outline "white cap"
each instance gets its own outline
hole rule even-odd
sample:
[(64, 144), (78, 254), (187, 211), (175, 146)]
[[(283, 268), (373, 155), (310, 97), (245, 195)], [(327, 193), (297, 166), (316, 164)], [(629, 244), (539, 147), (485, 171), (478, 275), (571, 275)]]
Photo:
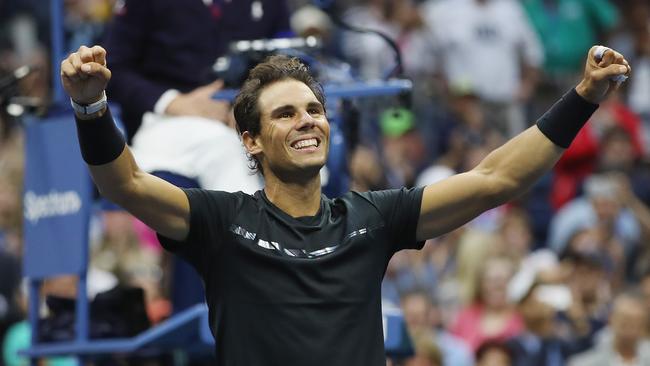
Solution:
[(316, 29), (323, 33), (330, 33), (332, 27), (332, 23), (328, 15), (323, 10), (311, 5), (307, 5), (302, 7), (293, 13), (290, 19), (290, 24), (292, 29), (297, 35), (301, 35), (309, 29)]

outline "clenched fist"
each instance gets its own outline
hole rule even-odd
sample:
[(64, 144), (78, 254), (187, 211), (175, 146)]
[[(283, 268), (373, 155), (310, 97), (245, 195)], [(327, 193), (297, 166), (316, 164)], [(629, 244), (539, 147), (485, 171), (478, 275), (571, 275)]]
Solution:
[(583, 79), (576, 88), (576, 92), (586, 100), (592, 103), (597, 104), (604, 100), (613, 91), (619, 88), (621, 83), (625, 79), (620, 76), (629, 76), (631, 69), (626, 59), (619, 53), (614, 50), (601, 46), (593, 46), (590, 50), (587, 59)]
[(64, 88), (74, 102), (81, 104), (90, 104), (99, 100), (102, 96), (107, 84), (111, 77), (111, 72), (106, 66), (106, 52), (101, 46), (94, 46), (91, 48), (82, 45), (77, 51), (69, 55), (61, 64), (61, 80)]

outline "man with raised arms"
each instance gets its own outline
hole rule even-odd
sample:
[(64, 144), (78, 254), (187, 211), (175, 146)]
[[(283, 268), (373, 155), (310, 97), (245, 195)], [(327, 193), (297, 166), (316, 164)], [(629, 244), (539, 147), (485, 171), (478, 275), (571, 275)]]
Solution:
[(254, 67), (234, 103), (234, 112), (240, 135), (254, 166), (264, 174), (265, 188), (253, 194), (178, 188), (139, 169), (107, 109), (104, 90), (112, 74), (106, 66), (106, 53), (100, 46), (82, 47), (62, 62), (61, 78), (75, 109), (81, 152), (101, 193), (156, 230), (165, 248), (189, 260), (203, 277), (210, 314), (210, 326), (215, 337), (218, 365), (279, 366), (384, 365), (380, 286), (388, 261), (397, 250), (422, 247), (424, 240), (449, 232), (482, 213), (521, 194), (553, 166), (601, 101), (621, 83), (619, 78), (627, 76), (631, 69), (621, 54), (600, 46), (589, 51), (582, 81), (551, 108), (537, 123), (488, 155), (476, 168), (426, 187), (359, 193), (353, 191), (333, 200), (322, 195), (319, 172), (327, 160), (330, 132), (322, 89), (299, 60), (277, 55)]

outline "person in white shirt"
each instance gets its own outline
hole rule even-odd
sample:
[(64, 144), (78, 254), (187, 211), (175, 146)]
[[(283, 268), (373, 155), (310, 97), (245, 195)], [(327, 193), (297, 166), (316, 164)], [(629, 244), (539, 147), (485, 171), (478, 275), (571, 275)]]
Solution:
[(488, 122), (506, 136), (512, 136), (525, 129), (525, 117), (522, 106), (532, 95), (544, 56), (541, 44), (520, 3), (514, 0), (438, 0), (427, 3), (424, 8), (424, 16), (432, 32), (433, 39), (444, 78), (448, 85), (469, 85), (485, 103), (488, 110)]
[(611, 336), (603, 340), (593, 349), (570, 359), (569, 366), (641, 366), (650, 365), (650, 343), (645, 338), (645, 326), (648, 316), (642, 298), (633, 293), (625, 293), (618, 296), (614, 302), (609, 324)]

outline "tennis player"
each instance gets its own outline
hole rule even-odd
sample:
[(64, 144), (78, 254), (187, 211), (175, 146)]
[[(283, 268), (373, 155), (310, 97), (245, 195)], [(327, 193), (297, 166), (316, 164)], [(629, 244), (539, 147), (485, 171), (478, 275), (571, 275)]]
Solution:
[(253, 195), (196, 189), (181, 189), (140, 170), (108, 110), (104, 90), (111, 76), (104, 48), (82, 46), (61, 63), (61, 79), (75, 110), (81, 152), (101, 193), (156, 230), (164, 247), (190, 261), (203, 278), (219, 366), (304, 366), (385, 365), (381, 310), (380, 284), (390, 258), (397, 250), (422, 247), (425, 240), (449, 232), (482, 213), (521, 194), (554, 165), (602, 100), (631, 72), (622, 54), (598, 45), (589, 51), (582, 81), (547, 111), (535, 124), (488, 155), (476, 168), (426, 187), (346, 194), (334, 199), (322, 196), (319, 172), (327, 159), (330, 135), (322, 88), (299, 60), (276, 55), (252, 69), (234, 104), (234, 112), (243, 143), (265, 180), (265, 187)]

